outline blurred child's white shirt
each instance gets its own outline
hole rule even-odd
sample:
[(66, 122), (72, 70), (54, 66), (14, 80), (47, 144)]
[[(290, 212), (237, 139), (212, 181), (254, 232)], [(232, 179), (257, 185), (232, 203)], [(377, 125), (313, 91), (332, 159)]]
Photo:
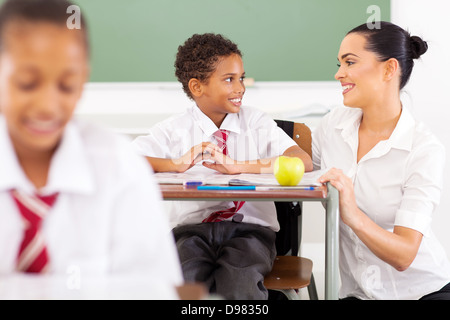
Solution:
[[(248, 107), (243, 107), (238, 114), (229, 113), (225, 118), (220, 128), (230, 131), (227, 141), (227, 148), (229, 157), (237, 161), (263, 159), (275, 157), (283, 154), (285, 150), (296, 144), (283, 130), (279, 128), (270, 116), (254, 108)], [(152, 157), (178, 159), (194, 146), (204, 142), (210, 142), (217, 143), (213, 135), (218, 129), (211, 119), (204, 114), (198, 107), (194, 105), (183, 113), (171, 117), (157, 124), (150, 129), (149, 135), (136, 138), (133, 143), (139, 153), (146, 156)], [(171, 203), (170, 216), (171, 226), (200, 223), (214, 211), (226, 209), (234, 206), (232, 201), (179, 201)], [(279, 229), (274, 202), (257, 201), (253, 202), (246, 201), (244, 205), (238, 212), (244, 215), (243, 222), (257, 224), (272, 228), (275, 232)], [(201, 164), (198, 164), (188, 171), (212, 172)]]
[[(72, 268), (76, 268), (84, 275), (141, 275), (144, 279), (153, 278), (168, 282), (172, 285), (179, 285), (182, 281), (182, 275), (176, 250), (167, 219), (162, 209), (161, 196), (147, 162), (136, 154), (127, 140), (94, 126), (73, 120), (67, 126), (62, 140), (53, 158), (47, 184), (40, 192), (46, 194), (60, 192), (59, 197), (43, 224), (43, 234), (48, 249), (50, 261), (50, 273), (58, 275), (67, 274)], [(14, 272), (16, 259), (23, 234), (23, 223), (17, 207), (9, 193), (10, 189), (19, 189), (28, 193), (35, 193), (35, 188), (28, 180), (19, 164), (9, 138), (4, 118), (0, 116), (0, 148), (1, 152), (0, 177), (0, 277)]]

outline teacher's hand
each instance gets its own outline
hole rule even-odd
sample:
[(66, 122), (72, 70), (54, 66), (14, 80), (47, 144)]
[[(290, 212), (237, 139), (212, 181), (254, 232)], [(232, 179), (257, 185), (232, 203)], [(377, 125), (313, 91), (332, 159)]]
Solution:
[(358, 208), (356, 202), (353, 183), (351, 179), (343, 173), (340, 169), (333, 168), (327, 172), (319, 178), (318, 182), (325, 183), (330, 182), (339, 192), (339, 205), (340, 215), (343, 222), (350, 227), (353, 228), (359, 220), (359, 215), (361, 212)]

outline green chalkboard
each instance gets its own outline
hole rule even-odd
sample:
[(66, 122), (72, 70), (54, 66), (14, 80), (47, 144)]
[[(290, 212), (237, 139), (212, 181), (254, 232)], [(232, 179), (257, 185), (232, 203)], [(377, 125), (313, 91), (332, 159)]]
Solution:
[(176, 81), (173, 64), (178, 46), (195, 33), (213, 32), (225, 35), (237, 44), (242, 52), (247, 76), (259, 81), (321, 81), (332, 80), (337, 69), (336, 58), (340, 43), (348, 30), (367, 21), (371, 14), (366, 12), (369, 6), (376, 5), (380, 8), (380, 19), (390, 21), (390, 0), (75, 0), (87, 18), (89, 24), (92, 48), (92, 67), (91, 82), (121, 82)]

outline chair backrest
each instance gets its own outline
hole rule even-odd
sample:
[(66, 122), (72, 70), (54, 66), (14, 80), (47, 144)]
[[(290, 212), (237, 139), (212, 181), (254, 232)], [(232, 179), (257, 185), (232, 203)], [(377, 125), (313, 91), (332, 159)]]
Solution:
[(311, 131), (309, 127), (303, 123), (294, 123), (294, 126), (293, 139), (303, 150), (309, 154), (312, 159), (312, 136)]
[(275, 120), (278, 126), (284, 130), (288, 135), (292, 137), (295, 142), (306, 152), (312, 157), (312, 137), (310, 128), (304, 123), (300, 123), (284, 120)]

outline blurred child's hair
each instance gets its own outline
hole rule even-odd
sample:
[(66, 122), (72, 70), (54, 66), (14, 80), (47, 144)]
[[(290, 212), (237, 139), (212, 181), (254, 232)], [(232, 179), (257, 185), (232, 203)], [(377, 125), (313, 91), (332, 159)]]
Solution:
[[(9, 23), (18, 21), (31, 22), (48, 22), (62, 27), (67, 26), (67, 21), (71, 14), (66, 12), (69, 6), (74, 4), (67, 0), (6, 0), (0, 8), (0, 51), (4, 49), (4, 35), (5, 29)], [(86, 22), (82, 14), (80, 16), (80, 25), (87, 51), (89, 54), (89, 42)]]
[(174, 67), (175, 65), (175, 75), (181, 83), (185, 92), (189, 98), (193, 98), (188, 85), (191, 78), (194, 78), (206, 84), (211, 75), (215, 70), (219, 58), (236, 54), (242, 57), (242, 55), (236, 44), (219, 34), (206, 33), (204, 34), (195, 34), (184, 43), (183, 45), (179, 46)]

